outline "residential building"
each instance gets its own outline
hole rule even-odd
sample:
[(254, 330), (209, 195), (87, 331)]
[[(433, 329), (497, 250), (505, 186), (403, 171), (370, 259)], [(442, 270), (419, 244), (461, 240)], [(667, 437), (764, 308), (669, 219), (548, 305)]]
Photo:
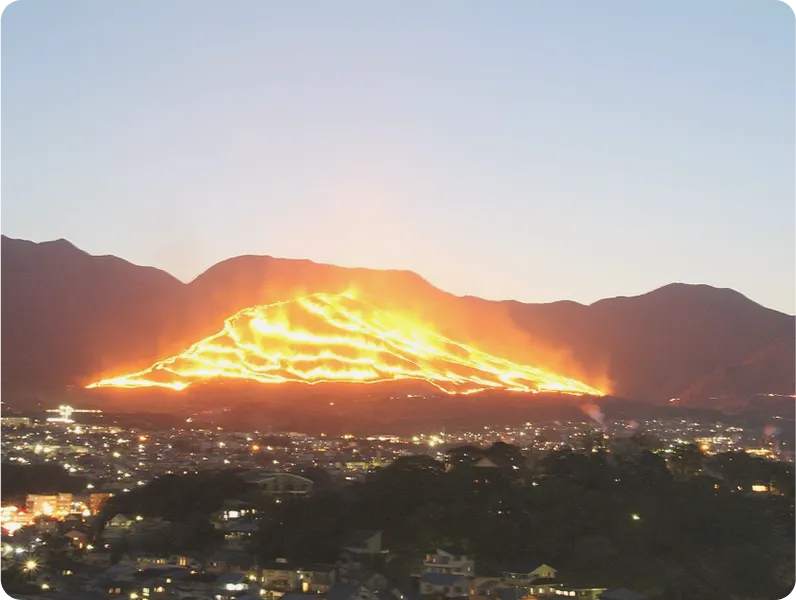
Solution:
[(310, 479), (291, 473), (285, 472), (273, 472), (251, 471), (243, 475), (243, 479), (248, 483), (255, 485), (261, 494), (278, 499), (286, 496), (305, 495), (311, 491), (313, 483)]
[(300, 585), (299, 573), (297, 568), (289, 564), (286, 559), (277, 559), (275, 562), (266, 564), (262, 566), (262, 573), (261, 582), (263, 587), (268, 591), (283, 592), (298, 589)]
[(468, 577), (460, 574), (448, 573), (438, 573), (432, 572), (422, 574), (420, 581), (420, 593), (424, 596), (431, 596), (449, 598), (464, 598), (469, 596), (469, 581)]
[(382, 536), (383, 532), (379, 530), (359, 530), (346, 537), (343, 544), (345, 551), (358, 555), (377, 555), (382, 553)]
[(301, 592), (311, 592), (323, 594), (327, 592), (334, 586), (337, 581), (336, 565), (317, 564), (300, 568), (297, 572), (301, 585)]
[(475, 573), (475, 563), (473, 558), (456, 549), (441, 549), (437, 548), (434, 554), (427, 555), (422, 565), (422, 574), (450, 574), (463, 575), (469, 577), (473, 577)]
[(566, 586), (562, 586), (561, 588), (554, 591), (556, 596), (576, 598), (579, 600), (598, 600), (600, 595), (608, 589), (606, 588), (578, 587)]
[(107, 540), (117, 540), (129, 534), (135, 522), (134, 518), (128, 515), (122, 513), (118, 513), (107, 521), (102, 532), (102, 537)]
[(240, 549), (244, 548), (258, 530), (258, 526), (255, 522), (249, 521), (230, 522), (225, 528), (224, 537), (224, 544), (229, 549)]
[(26, 512), (38, 515), (66, 516), (71, 512), (73, 496), (71, 493), (58, 493), (60, 494), (48, 495), (29, 494), (26, 499)]
[(505, 567), (501, 575), (502, 582), (507, 586), (526, 587), (536, 580), (541, 578), (552, 579), (556, 578), (557, 570), (546, 564), (540, 563), (537, 561), (522, 561)]
[(89, 496), (89, 510), (92, 515), (97, 515), (108, 500), (112, 497), (112, 493), (91, 493)]

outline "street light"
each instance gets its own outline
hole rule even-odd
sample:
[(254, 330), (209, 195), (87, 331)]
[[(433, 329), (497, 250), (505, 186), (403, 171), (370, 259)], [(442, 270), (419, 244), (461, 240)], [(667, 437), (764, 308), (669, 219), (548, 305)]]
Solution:
[(34, 560), (27, 560), (25, 564), (24, 570), (27, 571), (32, 571), (36, 569), (38, 565), (36, 561)]

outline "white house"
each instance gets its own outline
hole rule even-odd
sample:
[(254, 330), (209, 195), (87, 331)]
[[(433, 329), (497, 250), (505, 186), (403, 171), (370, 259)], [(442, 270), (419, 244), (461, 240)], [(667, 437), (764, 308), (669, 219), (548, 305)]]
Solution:
[(285, 472), (273, 472), (251, 471), (242, 475), (243, 480), (248, 483), (255, 485), (261, 493), (267, 496), (278, 498), (287, 496), (306, 495), (311, 491), (313, 483), (310, 479), (291, 473)]
[(421, 576), (420, 583), (420, 593), (424, 596), (442, 596), (446, 598), (463, 598), (469, 596), (469, 578), (463, 575), (448, 573), (426, 573)]
[(449, 574), (462, 575), (468, 577), (473, 577), (475, 573), (475, 563), (473, 557), (464, 554), (455, 550), (444, 550), (438, 548), (434, 554), (427, 555), (422, 565), (422, 570), (421, 574)]

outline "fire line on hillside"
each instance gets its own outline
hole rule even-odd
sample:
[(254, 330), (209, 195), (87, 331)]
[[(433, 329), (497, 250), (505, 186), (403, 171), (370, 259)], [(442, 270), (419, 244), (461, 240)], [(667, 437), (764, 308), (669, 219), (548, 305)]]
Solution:
[(296, 382), (310, 384), (325, 382), (370, 383), (405, 380), (426, 381), (447, 394), (470, 394), (487, 390), (502, 390), (535, 393), (544, 392), (602, 396), (603, 392), (581, 382), (539, 368), (517, 364), (454, 341), (402, 317), (379, 309), (349, 293), (341, 294), (318, 293), (293, 300), (243, 309), (227, 319), (221, 331), (194, 344), (184, 352), (156, 363), (145, 370), (91, 383), (87, 388), (110, 387), (132, 388), (157, 387), (182, 390), (197, 382), (224, 379), (265, 383)]

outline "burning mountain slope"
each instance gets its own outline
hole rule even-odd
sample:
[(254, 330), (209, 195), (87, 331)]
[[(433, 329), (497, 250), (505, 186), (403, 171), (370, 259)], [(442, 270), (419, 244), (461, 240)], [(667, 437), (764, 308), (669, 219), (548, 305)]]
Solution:
[[(262, 256), (241, 256), (218, 263), (188, 284), (154, 268), (138, 266), (111, 256), (92, 256), (65, 241), (36, 243), (2, 237), (2, 382), (6, 400), (26, 405), (37, 395), (59, 394), (70, 387), (81, 387), (102, 377), (140, 371), (162, 358), (179, 354), (193, 342), (216, 333), (226, 318), (247, 307), (268, 304), (318, 292), (340, 292), (353, 288), (385, 311), (412, 315), (413, 320), (431, 324), (438, 333), (516, 363), (542, 366), (556, 373), (564, 373), (620, 397), (663, 401), (692, 392), (694, 405), (714, 406), (711, 396), (771, 392), (794, 393), (793, 371), (776, 365), (794, 365), (794, 317), (764, 307), (734, 291), (702, 285), (671, 284), (639, 296), (611, 298), (587, 305), (567, 301), (538, 304), (455, 296), (437, 288), (417, 274), (407, 271), (381, 271)], [(734, 369), (751, 361), (758, 366)]]
[(380, 310), (350, 294), (331, 294), (317, 293), (294, 300), (245, 308), (227, 319), (222, 331), (196, 343), (184, 352), (155, 364), (146, 370), (93, 383), (87, 387), (162, 387), (181, 390), (199, 381), (232, 379), (266, 383), (301, 382), (311, 384), (322, 382), (354, 382), (371, 383), (401, 380), (425, 381), (450, 394), (468, 394), (490, 389), (530, 392), (553, 391), (572, 394), (603, 395), (600, 391), (578, 381), (537, 368), (519, 365), (456, 342), (392, 313)]

